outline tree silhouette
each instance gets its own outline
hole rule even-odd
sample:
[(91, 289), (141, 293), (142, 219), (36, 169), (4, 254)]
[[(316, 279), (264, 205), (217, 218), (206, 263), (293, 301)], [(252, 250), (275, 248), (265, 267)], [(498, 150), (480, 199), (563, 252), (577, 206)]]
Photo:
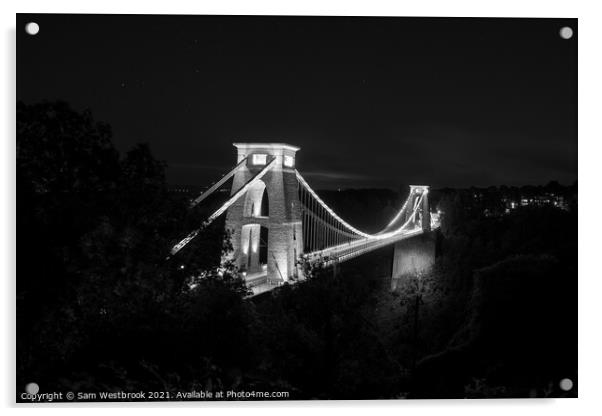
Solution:
[[(113, 381), (125, 385), (132, 382), (131, 372), (156, 370), (167, 343), (160, 336), (173, 333), (173, 328), (181, 327), (181, 319), (189, 319), (187, 329), (175, 334), (180, 340), (214, 327), (226, 306), (230, 311), (229, 332), (217, 340), (202, 339), (194, 344), (215, 360), (215, 354), (229, 347), (245, 345), (234, 340), (248, 322), (243, 317), (242, 299), (247, 293), (246, 287), (230, 265), (220, 266), (220, 259), (230, 246), (223, 229), (213, 228), (188, 248), (187, 257), (166, 262), (165, 258), (174, 240), (187, 232), (188, 217), (196, 213), (188, 211), (187, 201), (169, 194), (165, 177), (165, 163), (155, 160), (148, 145), (138, 144), (121, 158), (111, 143), (109, 126), (94, 121), (89, 111), (75, 112), (65, 102), (17, 105), (17, 179), (18, 221), (17, 262), (19, 270), (17, 312), (19, 331), (18, 374), (22, 383), (33, 379), (50, 387), (62, 383), (68, 388), (74, 381), (65, 375), (77, 371), (83, 372), (79, 382), (92, 383), (100, 368), (110, 369), (110, 377), (127, 374)], [(202, 303), (202, 319), (191, 319)], [(209, 307), (202, 299), (214, 301)], [(168, 346), (177, 351), (177, 342)], [(62, 382), (58, 374), (68, 378)]]

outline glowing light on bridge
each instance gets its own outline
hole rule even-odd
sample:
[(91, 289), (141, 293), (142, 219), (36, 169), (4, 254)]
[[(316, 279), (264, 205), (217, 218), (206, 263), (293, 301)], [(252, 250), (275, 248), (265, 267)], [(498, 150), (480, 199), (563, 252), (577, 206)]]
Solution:
[(286, 167), (292, 168), (294, 165), (294, 160), (292, 156), (285, 155), (284, 158), (283, 165)]
[(252, 157), (252, 164), (255, 165), (265, 165), (267, 162), (267, 154), (253, 154)]

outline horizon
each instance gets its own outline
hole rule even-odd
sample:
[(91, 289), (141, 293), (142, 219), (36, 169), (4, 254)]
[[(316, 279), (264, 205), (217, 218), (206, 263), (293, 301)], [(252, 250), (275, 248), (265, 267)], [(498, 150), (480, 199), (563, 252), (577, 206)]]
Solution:
[[(431, 191), (458, 190), (468, 190), (473, 189), (486, 190), (492, 188), (526, 188), (530, 187), (537, 188), (545, 188), (551, 185), (555, 182), (560, 186), (564, 188), (570, 188), (578, 186), (578, 180), (576, 179), (571, 183), (565, 183), (555, 180), (550, 180), (543, 184), (529, 184), (509, 185), (505, 184), (493, 185), (487, 185), (479, 186), (471, 185), (464, 187), (452, 187), (448, 186), (440, 187), (435, 187), (428, 185)], [(360, 187), (334, 188), (317, 188), (316, 191), (341, 191), (383, 191), (385, 190), (395, 192), (403, 186), (409, 187), (411, 184), (400, 184), (397, 188), (391, 187)], [(173, 183), (167, 182), (168, 187), (188, 187), (207, 188), (211, 186), (211, 183), (202, 185), (200, 184), (195, 184)]]

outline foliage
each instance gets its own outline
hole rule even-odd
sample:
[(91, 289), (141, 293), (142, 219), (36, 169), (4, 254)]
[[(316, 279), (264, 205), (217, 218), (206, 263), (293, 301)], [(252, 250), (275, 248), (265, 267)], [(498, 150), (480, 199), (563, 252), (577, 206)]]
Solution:
[[(169, 368), (172, 374), (183, 374), (190, 364), (185, 358), (197, 353), (194, 360), (217, 372), (218, 351), (225, 355), (232, 347), (245, 348), (241, 338), (249, 324), (248, 304), (242, 300), (248, 292), (232, 265), (219, 261), (231, 246), (223, 228), (215, 227), (206, 230), (207, 239), (190, 244), (184, 256), (168, 261), (164, 260), (173, 242), (189, 231), (188, 203), (168, 193), (165, 178), (165, 163), (155, 160), (147, 144), (136, 145), (121, 158), (110, 142), (110, 129), (104, 124), (94, 122), (89, 111), (78, 113), (63, 102), (29, 105), (19, 103), (17, 114), (17, 198), (19, 207), (17, 253), (19, 276), (17, 286), (18, 352), (18, 382), (22, 384), (34, 380), (48, 389), (78, 383), (102, 389), (124, 388), (138, 380), (168, 380), (167, 375), (157, 376)], [(210, 336), (217, 324), (232, 329), (218, 337)], [(189, 377), (191, 383), (205, 376), (204, 370), (196, 369)], [(164, 361), (179, 351), (184, 352), (180, 359)], [(182, 349), (196, 347), (197, 351)]]

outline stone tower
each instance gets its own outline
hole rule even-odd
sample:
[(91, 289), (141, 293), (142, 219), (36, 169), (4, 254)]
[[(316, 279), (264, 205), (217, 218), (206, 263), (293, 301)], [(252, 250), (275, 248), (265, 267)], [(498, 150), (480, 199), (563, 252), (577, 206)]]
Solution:
[(246, 159), (245, 165), (234, 174), (231, 193), (232, 195), (275, 159), (274, 165), (238, 200), (227, 211), (226, 226), (232, 233), (233, 259), (250, 287), (264, 284), (277, 285), (299, 277), (300, 272), (295, 261), (303, 250), (303, 243), (301, 213), (298, 197), (298, 183), (295, 171), (295, 156), (299, 148), (291, 145), (279, 143), (233, 143), (237, 150), (237, 164)]

